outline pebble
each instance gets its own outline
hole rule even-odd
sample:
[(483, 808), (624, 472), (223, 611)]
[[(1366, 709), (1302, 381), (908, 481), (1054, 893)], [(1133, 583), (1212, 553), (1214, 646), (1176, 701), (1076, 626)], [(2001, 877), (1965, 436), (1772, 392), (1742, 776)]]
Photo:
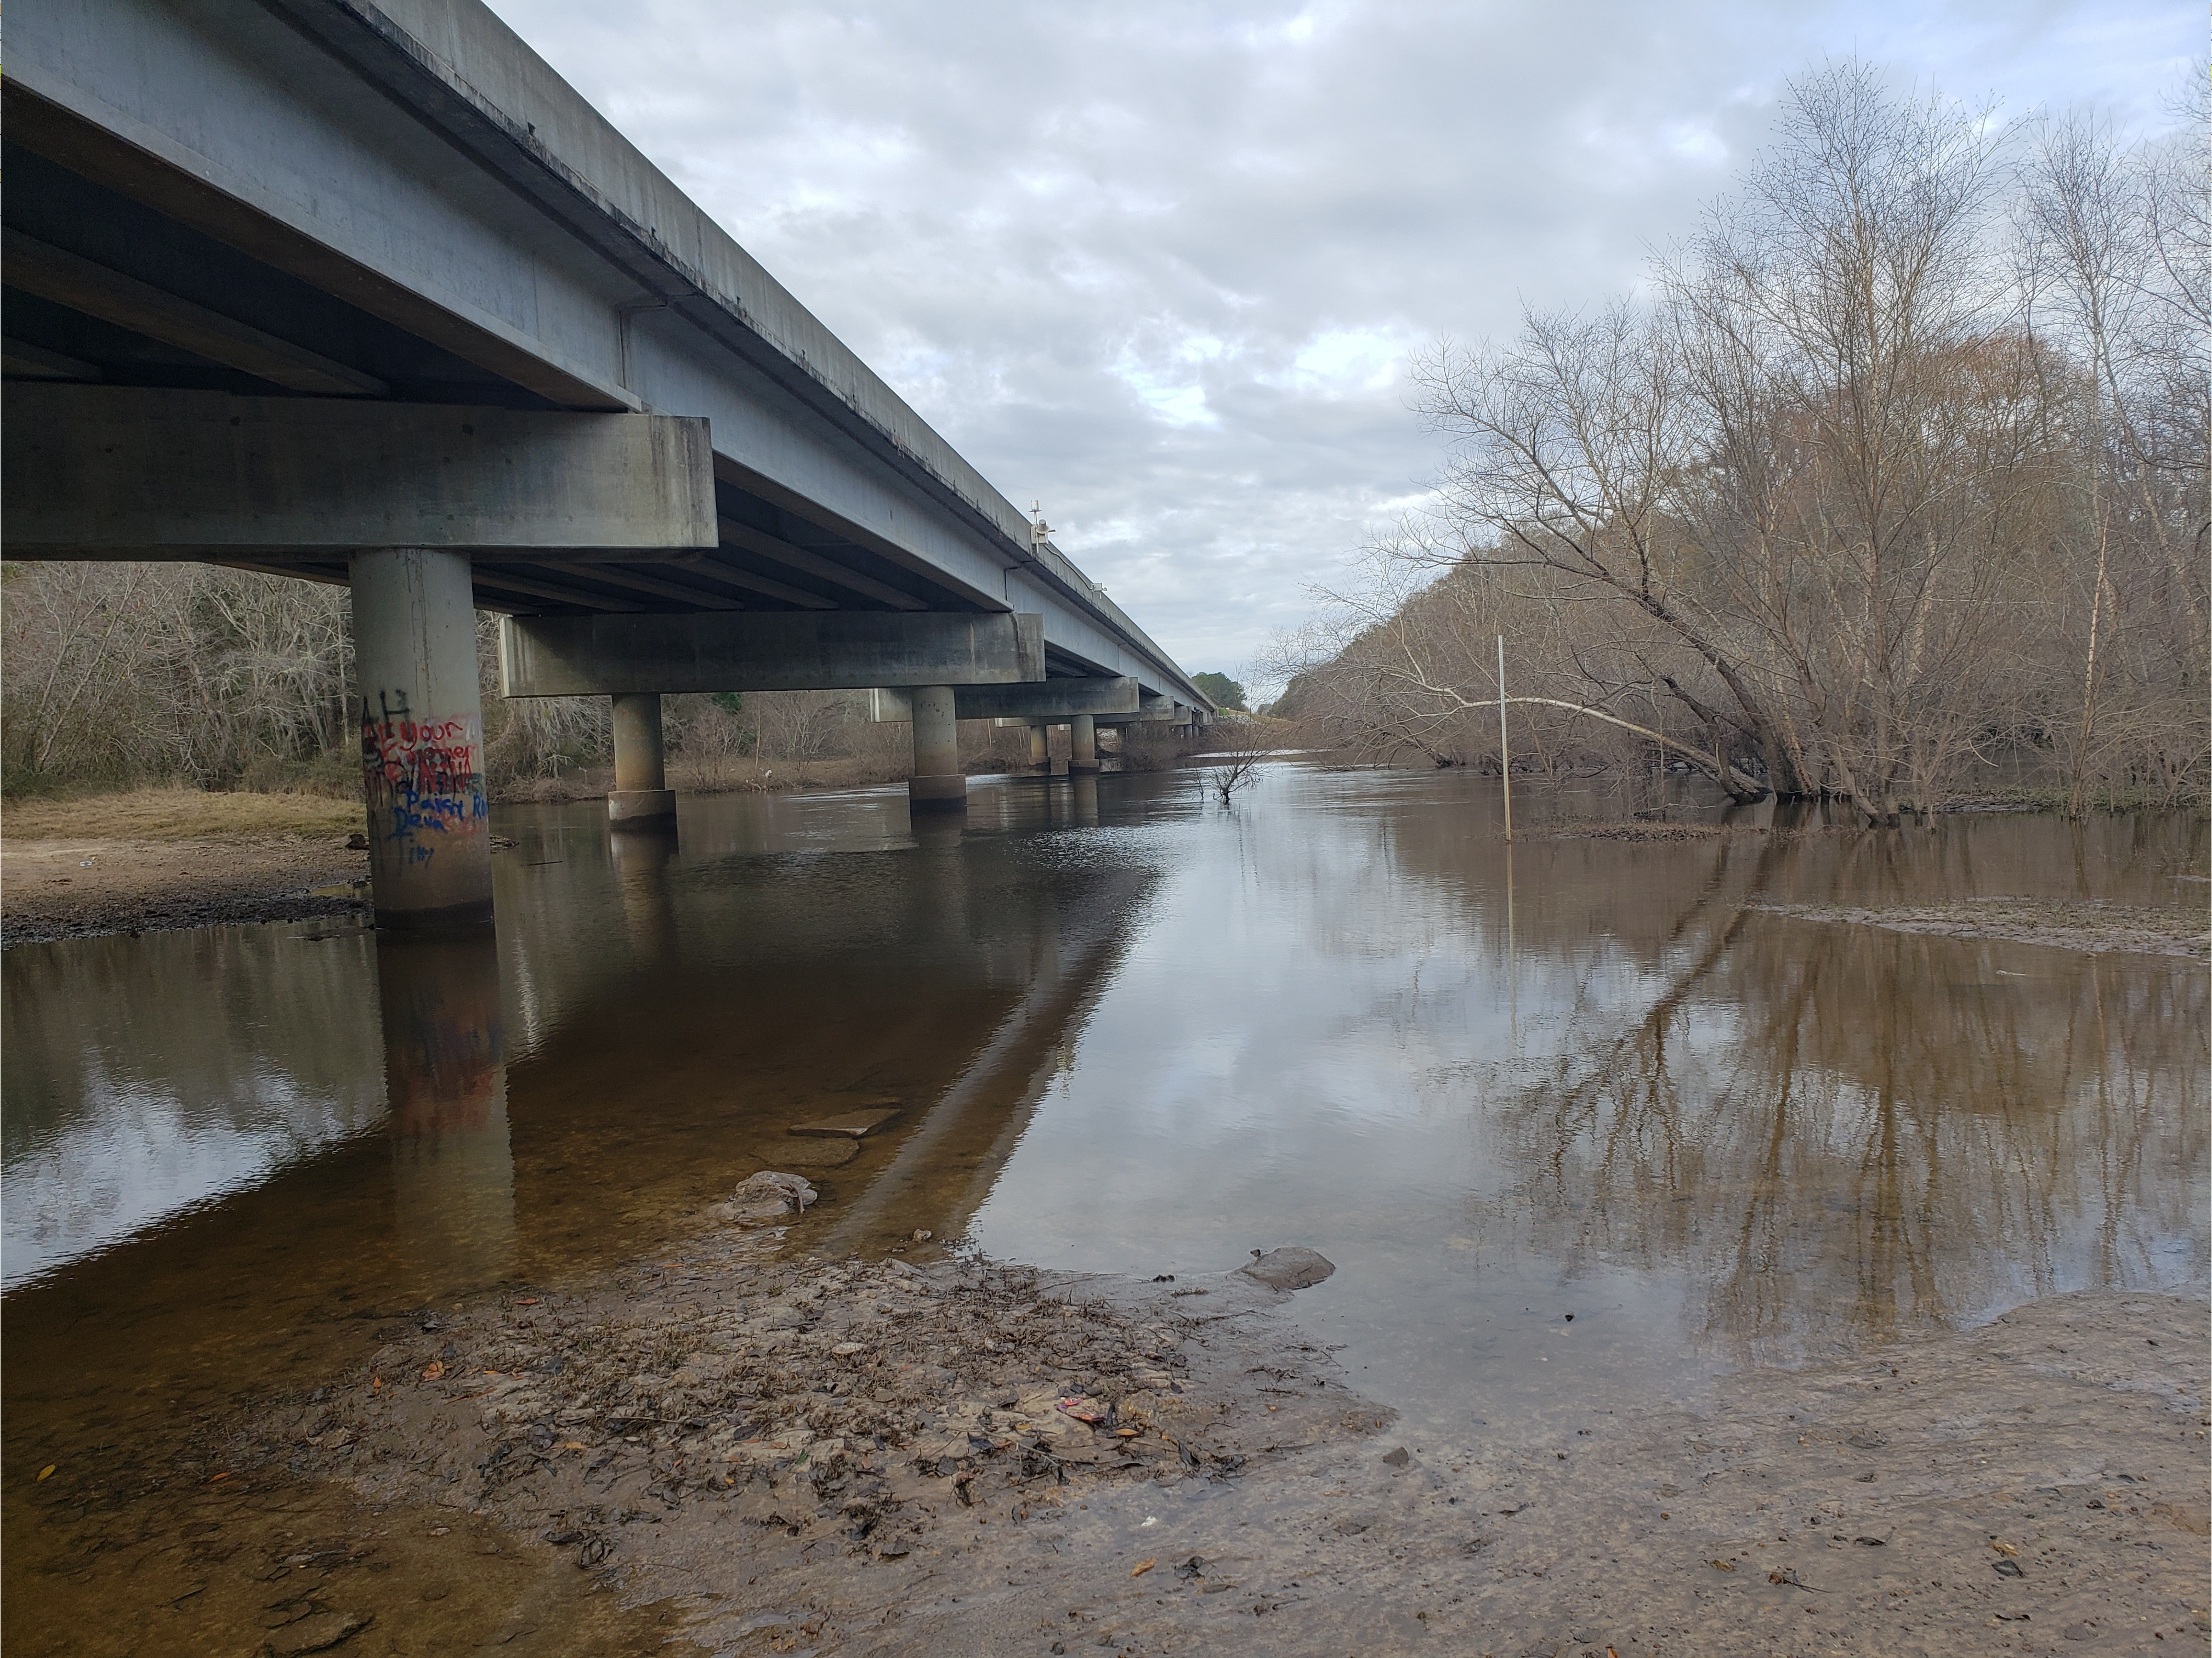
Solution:
[(833, 1139), (842, 1138), (857, 1140), (878, 1130), (900, 1114), (897, 1107), (856, 1111), (792, 1126), (786, 1132), (792, 1136)]

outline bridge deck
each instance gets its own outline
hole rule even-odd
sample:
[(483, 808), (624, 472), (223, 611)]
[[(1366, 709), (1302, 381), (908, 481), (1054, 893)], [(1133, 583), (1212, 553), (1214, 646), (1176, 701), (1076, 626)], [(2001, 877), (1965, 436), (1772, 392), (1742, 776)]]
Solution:
[[(152, 0), (26, 0), (10, 10), (4, 88), (7, 374), (10, 378), (390, 401), (703, 416), (711, 422), (719, 546), (606, 560), (500, 556), (471, 561), (477, 604), (515, 614), (853, 610), (1013, 611), (1042, 615), (1052, 674), (1136, 677), (1147, 693), (1210, 708), (1171, 659), (933, 429), (486, 8), (470, 0), (278, 0), (173, 7)], [(343, 581), (339, 559), (273, 549), (235, 562)]]

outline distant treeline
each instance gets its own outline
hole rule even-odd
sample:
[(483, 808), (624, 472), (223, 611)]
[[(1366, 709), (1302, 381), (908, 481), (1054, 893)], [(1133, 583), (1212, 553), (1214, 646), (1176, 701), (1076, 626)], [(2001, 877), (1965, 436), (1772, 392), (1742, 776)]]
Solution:
[(1669, 758), (1703, 768), (1733, 793), (1836, 796), (1881, 823), (2032, 769), (2069, 805), (2203, 799), (2208, 775), (2208, 434), (2212, 433), (2212, 255), (2203, 73), (2179, 137), (2127, 146), (2086, 116), (2000, 126), (1973, 108), (1898, 97), (1866, 66), (1844, 63), (1791, 88), (1773, 142), (1688, 237), (1655, 259), (1645, 292), (1599, 312), (1528, 311), (1510, 343), (1436, 346), (1415, 363), (1423, 414), (1449, 449), (1434, 508), (1374, 549), (1365, 586), (1338, 594), (1331, 619), (1287, 641), (1275, 668), (1291, 685), (1273, 712), (1302, 719), (1321, 739), (1377, 756), (1496, 764), (1496, 635), (1505, 647), (1516, 756), (1554, 771)]
[[(343, 587), (191, 563), (15, 562), (0, 566), (0, 784), (15, 795), (169, 782), (210, 789), (291, 790), (351, 797), (360, 792), (360, 736), (354, 725), (349, 598)], [(911, 728), (870, 720), (864, 693), (779, 692), (669, 696), (664, 718), (674, 773), (684, 787), (741, 787), (805, 779), (810, 767), (840, 782), (905, 774)], [(495, 620), (482, 616), (478, 630), (489, 786), (495, 796), (562, 793), (580, 775), (588, 782), (611, 761), (611, 710), (605, 696), (504, 701), (496, 693)], [(993, 747), (1011, 762), (1027, 759), (1027, 732), (963, 731), (963, 748)]]

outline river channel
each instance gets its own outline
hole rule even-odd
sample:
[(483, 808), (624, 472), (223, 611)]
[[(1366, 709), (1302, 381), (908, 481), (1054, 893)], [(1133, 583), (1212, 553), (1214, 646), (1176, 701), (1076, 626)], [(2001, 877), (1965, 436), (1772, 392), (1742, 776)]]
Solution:
[[(803, 1166), (824, 1198), (799, 1246), (821, 1255), (963, 1247), (1054, 1268), (1144, 1275), (1216, 1272), (1282, 1243), (1319, 1248), (1339, 1269), (1297, 1307), (1363, 1393), (1402, 1413), (1405, 1434), (1525, 1433), (1565, 1413), (1687, 1400), (1727, 1370), (1842, 1354), (2069, 1289), (2201, 1286), (2208, 1275), (2207, 969), (2196, 960), (1911, 933), (1777, 914), (1769, 908), (2016, 896), (2203, 908), (2206, 822), (2200, 817), (1960, 816), (1890, 834), (1738, 832), (1669, 841), (1568, 832), (1621, 804), (1574, 795), (1516, 799), (1516, 841), (1501, 835), (1495, 779), (1279, 762), (1224, 808), (1191, 771), (1077, 780), (978, 780), (965, 825), (909, 824), (902, 791), (685, 799), (679, 840), (611, 842), (599, 805), (501, 809), (496, 942), (413, 944), (333, 920), (22, 945), (4, 954), (5, 1475), (10, 1491), (101, 1460), (145, 1481), (204, 1424), (249, 1397), (309, 1386), (357, 1347), (363, 1322), (495, 1284), (553, 1284), (653, 1251), (753, 1170), (825, 1154), (789, 1125), (879, 1102), (902, 1114), (842, 1166)], [(71, 1646), (25, 1603), (93, 1565), (40, 1540), (37, 1505), (9, 1504), (9, 1632), (33, 1651)]]

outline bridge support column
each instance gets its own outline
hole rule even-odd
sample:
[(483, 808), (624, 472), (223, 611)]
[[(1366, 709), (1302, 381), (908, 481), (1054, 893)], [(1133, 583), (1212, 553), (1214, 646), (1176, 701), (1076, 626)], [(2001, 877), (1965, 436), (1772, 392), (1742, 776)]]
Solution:
[(611, 824), (626, 829), (673, 829), (676, 823), (676, 794), (665, 786), (661, 695), (658, 693), (618, 693), (611, 695), (615, 786), (606, 798)]
[(424, 548), (398, 548), (354, 554), (349, 567), (373, 896), (380, 927), (405, 929), (489, 921), (492, 912), (492, 881), (487, 797), (483, 773), (483, 724), (470, 564), (465, 555)]
[(909, 809), (917, 811), (963, 811), (966, 805), (966, 779), (959, 762), (955, 697), (951, 686), (917, 687), (911, 691), (914, 762), (909, 784)]
[(1032, 721), (1029, 726), (1030, 745), (1030, 765), (1032, 770), (1040, 774), (1049, 773), (1048, 729), (1044, 723)]
[(1089, 714), (1078, 714), (1073, 717), (1071, 726), (1071, 748), (1069, 768), (1071, 774), (1096, 774), (1099, 769), (1097, 750), (1094, 717)]

